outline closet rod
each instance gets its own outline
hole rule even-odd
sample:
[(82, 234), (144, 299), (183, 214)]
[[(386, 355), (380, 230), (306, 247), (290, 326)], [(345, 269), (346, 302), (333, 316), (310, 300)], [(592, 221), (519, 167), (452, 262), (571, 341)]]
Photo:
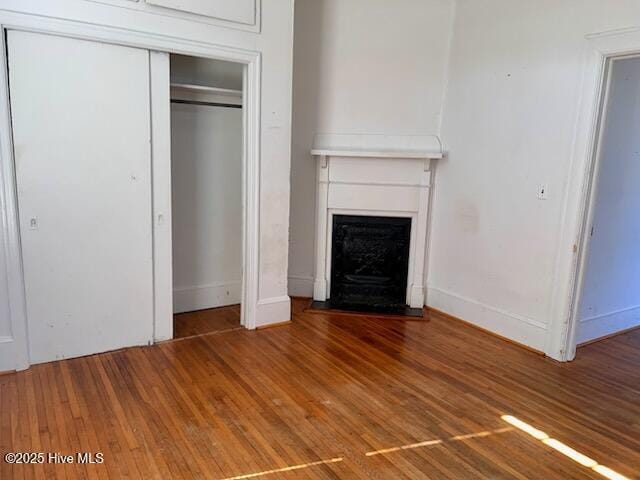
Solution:
[(240, 90), (230, 89), (200, 85), (181, 83), (172, 83), (169, 85), (173, 88), (181, 90), (202, 92), (219, 94), (222, 95), (229, 95), (233, 96), (242, 97), (244, 91)]
[(191, 100), (171, 99), (171, 103), (184, 104), (196, 105), (207, 106), (219, 107), (228, 108), (234, 108), (241, 109), (243, 105), (239, 104), (234, 104), (214, 102), (208, 102)]

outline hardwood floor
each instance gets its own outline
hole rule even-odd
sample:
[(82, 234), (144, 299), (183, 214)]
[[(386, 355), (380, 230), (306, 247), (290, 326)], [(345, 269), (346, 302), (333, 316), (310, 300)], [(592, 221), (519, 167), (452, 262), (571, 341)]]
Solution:
[(183, 338), (215, 332), (224, 332), (235, 329), (240, 329), (240, 305), (233, 305), (229, 306), (184, 313), (174, 315), (174, 338)]
[(258, 331), (234, 330), (228, 332), (35, 366), (29, 370), (0, 377), (0, 452), (103, 452), (104, 465), (71, 464), (15, 465), (0, 462), (0, 478), (106, 478), (411, 479), (592, 479), (615, 478), (607, 468), (629, 478), (637, 478), (640, 464), (640, 330), (581, 348), (577, 361), (562, 365), (455, 321), (433, 314), (429, 321), (303, 313), (302, 301), (295, 301), (292, 324)]

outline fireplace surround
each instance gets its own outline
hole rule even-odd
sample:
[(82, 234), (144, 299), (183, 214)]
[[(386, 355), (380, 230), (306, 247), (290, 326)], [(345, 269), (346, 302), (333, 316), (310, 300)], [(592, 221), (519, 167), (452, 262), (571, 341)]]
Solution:
[[(413, 308), (422, 308), (425, 300), (425, 268), (431, 183), (433, 176), (434, 160), (443, 157), (438, 137), (423, 136), (397, 137), (370, 135), (317, 135), (312, 155), (317, 158), (316, 238), (314, 293), (314, 300), (322, 302), (329, 300), (337, 305), (343, 304), (350, 287), (342, 283), (335, 285), (336, 253), (342, 262), (345, 256), (358, 251), (341, 248), (335, 252), (334, 231), (339, 220), (349, 216), (351, 225), (361, 223), (358, 235), (364, 235), (363, 222), (370, 226), (378, 220), (364, 220), (386, 218), (403, 223), (408, 231), (406, 268), (396, 267), (392, 278), (383, 279), (390, 290), (394, 290), (396, 299)], [(354, 309), (370, 310), (365, 306), (378, 302), (374, 297), (368, 300), (355, 296)], [(380, 241), (380, 230), (373, 228), (369, 243)], [(377, 296), (376, 289), (369, 285), (371, 297)], [(378, 311), (384, 311), (383, 301)], [(361, 246), (366, 244), (361, 236)], [(366, 284), (365, 277), (358, 278)], [(395, 304), (388, 300), (387, 305)]]

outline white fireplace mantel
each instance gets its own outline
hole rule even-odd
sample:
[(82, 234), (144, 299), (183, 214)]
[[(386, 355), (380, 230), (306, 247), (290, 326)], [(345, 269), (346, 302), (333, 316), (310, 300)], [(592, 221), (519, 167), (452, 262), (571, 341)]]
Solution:
[(433, 161), (444, 157), (438, 137), (336, 136), (317, 137), (311, 153), (317, 160), (316, 245), (316, 270), (314, 282), (314, 300), (324, 301), (331, 297), (331, 247), (333, 214), (403, 217), (411, 219), (411, 230), (409, 264), (407, 284), (407, 302), (411, 308), (421, 308), (424, 304), (424, 280), (431, 183), (433, 167)]
[(439, 159), (444, 156), (441, 152), (421, 150), (404, 150), (382, 149), (374, 150), (352, 149), (341, 148), (337, 149), (314, 149), (310, 152), (313, 156), (336, 157), (371, 158), (378, 158), (399, 159), (403, 158), (420, 159)]

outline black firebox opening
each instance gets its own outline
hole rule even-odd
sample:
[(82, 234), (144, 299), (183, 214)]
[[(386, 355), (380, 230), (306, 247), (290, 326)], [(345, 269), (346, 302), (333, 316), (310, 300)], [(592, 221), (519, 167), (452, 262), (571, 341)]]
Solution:
[(410, 243), (411, 218), (363, 216), (333, 215), (333, 224), (331, 266), (330, 303), (332, 308), (367, 311), (391, 312), (406, 308), (407, 280)]

